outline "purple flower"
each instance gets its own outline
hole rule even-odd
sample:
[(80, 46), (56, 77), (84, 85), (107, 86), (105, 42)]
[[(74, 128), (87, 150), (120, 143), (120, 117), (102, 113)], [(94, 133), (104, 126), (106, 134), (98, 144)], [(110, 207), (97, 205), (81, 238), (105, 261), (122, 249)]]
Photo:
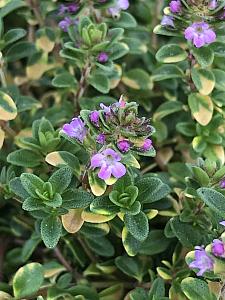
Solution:
[(71, 18), (67, 17), (66, 16), (63, 20), (58, 23), (58, 25), (65, 33), (66, 31), (67, 33), (69, 26), (73, 24), (73, 20), (72, 22)]
[(214, 10), (217, 6), (217, 0), (211, 0), (209, 3), (208, 7), (210, 10)]
[(73, 4), (69, 4), (67, 7), (68, 12), (70, 13), (74, 13), (78, 10), (79, 6), (75, 3)]
[(70, 137), (75, 138), (81, 142), (83, 142), (84, 139), (86, 135), (87, 131), (86, 127), (85, 129), (85, 124), (79, 117), (77, 118), (73, 118), (71, 122), (64, 125), (62, 129), (64, 133)]
[(90, 120), (94, 125), (98, 127), (99, 125), (99, 112), (95, 110), (96, 111), (92, 111), (89, 116)]
[(184, 34), (186, 39), (192, 42), (195, 46), (195, 47), (200, 48), (205, 45), (213, 43), (216, 39), (216, 35), (214, 31), (211, 29), (210, 28), (208, 24), (204, 22), (198, 22), (194, 23), (185, 30)]
[(223, 256), (225, 253), (224, 243), (220, 240), (218, 239), (214, 239), (212, 245), (212, 253), (216, 256)]
[(111, 111), (111, 107), (109, 106), (107, 106), (102, 103), (100, 103), (100, 106), (102, 110), (103, 110), (106, 115), (110, 115)]
[(130, 148), (130, 142), (126, 140), (120, 140), (122, 141), (118, 141), (117, 146), (120, 151), (126, 153), (124, 152), (128, 152)]
[(104, 144), (106, 140), (106, 137), (104, 133), (102, 133), (98, 135), (96, 139), (97, 143), (102, 144)]
[(148, 139), (145, 139), (143, 146), (141, 148), (142, 151), (146, 151), (150, 150), (150, 149), (152, 146), (152, 140), (147, 138)]
[(198, 246), (199, 247), (195, 247), (195, 260), (190, 263), (189, 266), (191, 268), (195, 268), (199, 269), (198, 273), (197, 274), (198, 276), (202, 276), (206, 271), (210, 271), (213, 270), (213, 265), (214, 261), (213, 260), (206, 252), (203, 248)]
[(171, 1), (169, 5), (170, 6), (170, 10), (171, 12), (177, 14), (175, 13), (180, 13), (182, 9), (182, 5), (180, 1), (181, 0), (177, 0), (175, 1)]
[(168, 16), (164, 15), (161, 21), (161, 25), (164, 26), (170, 26), (174, 28), (175, 28), (174, 22), (174, 18), (172, 16)]
[(95, 169), (96, 168), (100, 168), (98, 175), (99, 178), (105, 180), (109, 179), (112, 175), (116, 178), (119, 178), (125, 175), (126, 171), (126, 170), (125, 166), (121, 163), (120, 164), (121, 156), (121, 155), (112, 149), (108, 148), (100, 153), (95, 154), (91, 159), (91, 168)]
[(224, 189), (225, 187), (225, 178), (221, 180), (220, 183), (220, 188)]
[(218, 223), (221, 224), (219, 225), (225, 226), (225, 221), (222, 221)]
[(106, 52), (103, 52), (99, 53), (99, 54), (97, 58), (98, 62), (102, 63), (106, 63), (108, 60), (108, 54)]
[(117, 2), (115, 6), (110, 8), (109, 9), (109, 13), (113, 16), (115, 16), (119, 14), (121, 10), (127, 10), (129, 6), (129, 0), (117, 0)]
[(59, 6), (58, 13), (58, 15), (62, 15), (67, 12), (67, 8), (66, 5), (62, 4)]

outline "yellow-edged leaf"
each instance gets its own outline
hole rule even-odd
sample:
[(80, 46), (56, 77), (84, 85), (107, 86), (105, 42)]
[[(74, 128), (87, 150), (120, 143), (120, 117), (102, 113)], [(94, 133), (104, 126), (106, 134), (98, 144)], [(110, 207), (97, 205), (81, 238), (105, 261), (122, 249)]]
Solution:
[(11, 97), (5, 93), (1, 91), (0, 92), (0, 120), (8, 121), (11, 120), (15, 119), (17, 115), (17, 109), (15, 104)]
[(213, 103), (210, 97), (199, 93), (194, 93), (190, 95), (188, 99), (189, 106), (191, 110), (193, 116), (196, 120), (197, 122), (203, 126), (205, 126), (211, 121), (213, 113)]
[(0, 150), (2, 147), (4, 142), (5, 134), (5, 133), (1, 127), (0, 128)]
[(103, 223), (107, 222), (111, 220), (115, 217), (115, 214), (106, 216), (104, 215), (97, 214), (84, 210), (81, 215), (82, 219), (86, 222), (93, 223)]
[(70, 209), (68, 213), (64, 215), (62, 215), (62, 223), (66, 231), (70, 233), (75, 233), (79, 231), (82, 226), (84, 222), (84, 221), (81, 216), (83, 211), (82, 207), (80, 210), (80, 208), (78, 209)]

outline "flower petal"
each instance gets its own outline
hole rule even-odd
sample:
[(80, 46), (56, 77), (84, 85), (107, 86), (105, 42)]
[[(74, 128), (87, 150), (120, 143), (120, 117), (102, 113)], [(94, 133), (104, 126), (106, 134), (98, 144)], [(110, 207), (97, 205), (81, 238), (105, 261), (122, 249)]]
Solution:
[(112, 175), (117, 178), (119, 178), (125, 175), (126, 173), (126, 169), (125, 167), (122, 163), (118, 162), (117, 162), (111, 167), (112, 171)]
[(112, 173), (111, 166), (106, 166), (108, 165), (104, 164), (101, 166), (100, 172), (99, 170), (98, 177), (101, 179), (106, 180), (110, 178)]
[(92, 168), (101, 167), (104, 162), (104, 156), (102, 154), (99, 153), (95, 154), (93, 157), (92, 155), (91, 162), (91, 166)]

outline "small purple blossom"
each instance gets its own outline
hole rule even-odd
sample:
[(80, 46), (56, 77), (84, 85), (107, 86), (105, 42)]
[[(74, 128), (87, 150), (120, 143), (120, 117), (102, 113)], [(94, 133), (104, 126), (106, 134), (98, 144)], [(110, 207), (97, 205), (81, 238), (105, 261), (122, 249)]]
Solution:
[(221, 180), (220, 183), (220, 188), (224, 189), (225, 187), (225, 178)]
[(130, 147), (130, 142), (126, 140), (121, 140), (117, 142), (117, 146), (120, 151), (125, 153), (129, 151)]
[(92, 111), (89, 116), (90, 120), (94, 125), (98, 127), (99, 125), (99, 112), (95, 110), (96, 111)]
[(180, 0), (174, 0), (176, 1), (171, 1), (169, 5), (170, 6), (170, 10), (171, 12), (177, 14), (175, 13), (180, 13), (182, 9), (182, 5)]
[(106, 140), (106, 137), (104, 133), (102, 133), (98, 135), (96, 139), (97, 143), (102, 144), (104, 144)]
[(211, 0), (209, 3), (208, 8), (211, 10), (213, 10), (217, 7), (218, 3), (217, 5), (217, 0)]
[(62, 4), (59, 6), (58, 13), (58, 15), (62, 15), (67, 12), (67, 8), (66, 5)]
[(204, 22), (198, 22), (194, 23), (185, 30), (184, 34), (186, 39), (194, 44), (195, 47), (200, 48), (205, 45), (213, 43), (216, 39), (216, 35), (214, 31), (210, 28), (208, 24)]
[(212, 245), (212, 253), (216, 256), (223, 256), (225, 253), (225, 249), (224, 244), (221, 240), (217, 239), (214, 239)]
[(161, 21), (161, 25), (164, 26), (169, 26), (175, 28), (174, 22), (174, 18), (172, 16), (168, 16), (164, 15)]
[(113, 16), (117, 16), (120, 12), (122, 10), (127, 10), (129, 7), (129, 0), (117, 0), (117, 2), (115, 6), (110, 8), (109, 9), (109, 13)]
[(83, 142), (83, 141), (86, 136), (87, 130), (85, 127), (85, 123), (78, 117), (79, 118), (73, 118), (71, 122), (64, 125), (62, 129), (64, 133), (70, 137), (75, 138), (81, 142)]
[(113, 176), (116, 178), (120, 178), (126, 174), (126, 169), (124, 165), (120, 162), (121, 158), (121, 155), (112, 149), (108, 148), (100, 153), (98, 153), (92, 156), (91, 161), (91, 168), (95, 169), (96, 168), (100, 168), (99, 172), (98, 173), (98, 177), (101, 179), (106, 180)]
[(225, 226), (225, 220), (218, 223), (221, 224), (219, 225)]
[(71, 13), (75, 13), (79, 8), (79, 6), (75, 3), (71, 3), (73, 4), (68, 4), (67, 7), (68, 12)]
[(58, 23), (58, 26), (65, 32), (67, 32), (70, 25), (74, 24), (73, 23), (72, 19), (68, 17), (66, 17)]
[(106, 63), (108, 61), (108, 57), (109, 58), (107, 53), (106, 52), (103, 52), (99, 53), (99, 54), (97, 58), (98, 62), (102, 63)]
[(212, 258), (207, 254), (203, 247), (201, 247), (197, 246), (196, 248), (195, 246), (195, 260), (190, 263), (189, 266), (191, 268), (195, 268), (199, 269), (198, 273), (197, 274), (198, 276), (202, 276), (206, 271), (212, 271), (214, 262)]
[(146, 151), (150, 150), (150, 149), (152, 146), (152, 140), (147, 138), (148, 139), (145, 139), (143, 146), (141, 148), (142, 151)]
[(102, 110), (103, 110), (106, 115), (110, 115), (111, 111), (111, 107), (109, 106), (107, 106), (102, 103), (100, 103), (100, 106)]

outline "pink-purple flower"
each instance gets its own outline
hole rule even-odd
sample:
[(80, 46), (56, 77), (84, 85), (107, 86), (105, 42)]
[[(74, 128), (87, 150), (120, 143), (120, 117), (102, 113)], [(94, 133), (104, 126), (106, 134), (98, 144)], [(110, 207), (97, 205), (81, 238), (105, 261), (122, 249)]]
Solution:
[(99, 125), (99, 112), (95, 110), (96, 111), (92, 111), (89, 116), (90, 120), (94, 125), (98, 127)]
[(97, 137), (96, 139), (97, 143), (102, 144), (104, 144), (106, 140), (106, 137), (104, 133), (100, 133)]
[(107, 149), (103, 151), (92, 156), (91, 161), (91, 168), (96, 169), (96, 168), (100, 168), (98, 172), (98, 177), (101, 179), (106, 180), (112, 177), (119, 178), (126, 174), (126, 169), (124, 165), (120, 162), (121, 160), (121, 155), (112, 149), (111, 148), (107, 148)]
[(129, 151), (130, 150), (130, 146), (131, 146), (129, 141), (127, 140), (121, 140), (117, 142), (117, 146), (120, 151), (125, 153)]
[(212, 248), (212, 253), (216, 256), (220, 256), (220, 257), (224, 255), (225, 253), (225, 249), (224, 244), (221, 240), (217, 239), (214, 239), (212, 245), (211, 250)]
[(61, 15), (67, 13), (71, 13), (71, 14), (76, 12), (79, 8), (79, 7), (76, 3), (72, 3), (70, 4), (66, 4), (68, 5), (61, 4), (59, 8), (59, 13), (57, 14)]
[(198, 273), (197, 274), (198, 276), (202, 276), (206, 271), (212, 271), (213, 269), (214, 262), (212, 258), (208, 255), (203, 247), (201, 247), (197, 246), (196, 248), (195, 246), (195, 260), (190, 263), (189, 266), (191, 268), (195, 268), (199, 269)]
[(70, 137), (75, 138), (79, 141), (82, 142), (86, 136), (87, 132), (86, 126), (85, 128), (85, 124), (79, 117), (77, 118), (73, 118), (71, 122), (64, 125), (62, 129), (63, 132)]
[(103, 52), (99, 53), (99, 54), (97, 58), (98, 62), (102, 63), (106, 63), (108, 61), (108, 57), (109, 58), (107, 53), (106, 52)]
[(200, 48), (205, 45), (213, 43), (216, 39), (216, 35), (214, 31), (208, 26), (210, 25), (204, 22), (195, 22), (185, 30), (184, 34), (186, 39), (194, 44), (195, 47)]
[(114, 6), (110, 8), (109, 9), (109, 13), (113, 16), (115, 16), (119, 14), (121, 10), (127, 10), (129, 7), (129, 0), (117, 0), (115, 6)]
[(169, 26), (175, 28), (174, 20), (173, 16), (170, 16), (164, 15), (161, 21), (161, 25), (164, 26)]
[(66, 17), (58, 23), (58, 26), (65, 32), (67, 32), (70, 25), (74, 24), (73, 23), (72, 19), (70, 17)]
[(209, 3), (208, 7), (210, 10), (214, 10), (217, 6), (218, 5), (217, 0), (211, 0)]
[(221, 180), (220, 183), (220, 188), (224, 189), (225, 187), (225, 178)]
[(149, 151), (152, 146), (152, 140), (148, 138), (146, 139), (145, 140), (143, 146), (141, 148), (142, 151)]
[(171, 12), (177, 14), (175, 13), (180, 13), (182, 9), (182, 5), (180, 0), (174, 0), (176, 1), (171, 1), (169, 5), (170, 9)]

